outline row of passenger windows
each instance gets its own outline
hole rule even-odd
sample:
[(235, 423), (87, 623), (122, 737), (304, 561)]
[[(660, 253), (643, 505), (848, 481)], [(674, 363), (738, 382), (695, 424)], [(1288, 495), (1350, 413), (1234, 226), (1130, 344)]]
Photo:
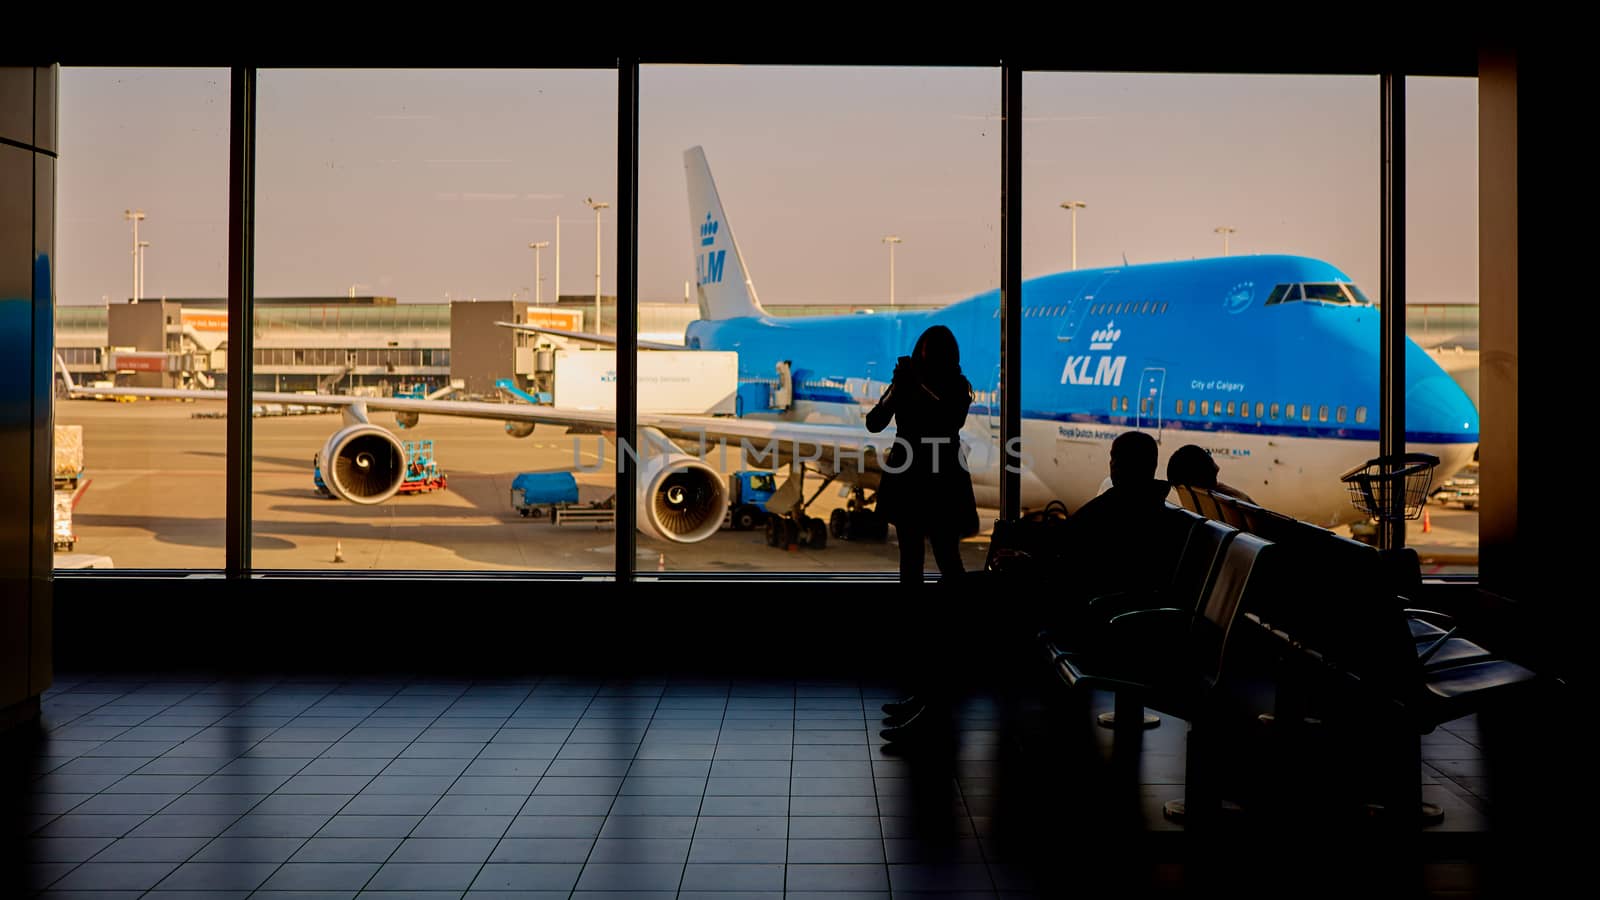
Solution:
[[(1144, 301), (1108, 303), (1096, 304), (1090, 308), (1089, 314), (1094, 316), (1107, 315), (1153, 315), (1166, 313), (1170, 305), (1166, 302)], [(1041, 307), (1035, 306), (1024, 307), (1023, 314), (1025, 318), (1043, 317), (1050, 318), (1064, 315), (1068, 308), (1065, 304)], [(999, 318), (1000, 311), (997, 307), (992, 318)]]
[(1165, 302), (1147, 301), (1135, 301), (1133, 302), (1107, 303), (1097, 304), (1090, 309), (1090, 315), (1140, 315), (1163, 314), (1167, 312), (1169, 304)]
[[(1223, 416), (1252, 419), (1312, 421), (1327, 422), (1345, 423), (1349, 418), (1349, 407), (1342, 405), (1332, 408), (1327, 405), (1266, 403), (1254, 402), (1253, 410), (1249, 401), (1233, 401), (1187, 400), (1177, 399), (1174, 404), (1174, 413), (1178, 415), (1199, 416)], [(1355, 407), (1353, 421), (1357, 424), (1364, 424), (1368, 417), (1368, 408), (1364, 405)], [(1143, 398), (1140, 412), (1149, 414), (1152, 398)], [(1127, 411), (1127, 399), (1122, 397), (1121, 410)], [(1115, 399), (1112, 408), (1118, 408)]]
[[(1248, 401), (1179, 400), (1174, 402), (1174, 414), (1179, 415), (1217, 417), (1224, 416), (1237, 418), (1293, 421), (1297, 419), (1307, 422), (1314, 420), (1325, 423), (1331, 420), (1341, 424), (1349, 419), (1349, 408), (1343, 405), (1331, 408), (1327, 405), (1266, 403), (1257, 401), (1252, 408)], [(1111, 398), (1110, 408), (1112, 412), (1129, 412), (1130, 400), (1125, 396)], [(1363, 405), (1354, 409), (1354, 424), (1365, 424), (1368, 418), (1368, 408)], [(1141, 398), (1139, 413), (1145, 415), (1153, 414), (1153, 398)]]

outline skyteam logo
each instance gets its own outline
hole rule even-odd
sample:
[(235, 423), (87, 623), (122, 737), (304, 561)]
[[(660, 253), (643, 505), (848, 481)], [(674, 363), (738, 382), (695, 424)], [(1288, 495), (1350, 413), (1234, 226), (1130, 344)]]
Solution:
[[(1067, 357), (1061, 380), (1061, 384), (1119, 386), (1122, 378), (1127, 356), (1096, 356), (1084, 355)], [(1091, 351), (1113, 351), (1116, 343), (1122, 335), (1121, 329), (1116, 327), (1113, 319), (1103, 328), (1091, 333), (1089, 347)]]
[[(720, 283), (723, 278), (726, 250), (714, 250), (696, 254), (697, 284), (701, 286)], [(708, 213), (705, 220), (700, 227), (700, 243), (702, 247), (710, 247), (715, 241), (721, 224)]]
[(1250, 306), (1253, 299), (1254, 283), (1247, 281), (1235, 285), (1229, 290), (1224, 299), (1224, 308), (1231, 314), (1237, 314), (1242, 312)]

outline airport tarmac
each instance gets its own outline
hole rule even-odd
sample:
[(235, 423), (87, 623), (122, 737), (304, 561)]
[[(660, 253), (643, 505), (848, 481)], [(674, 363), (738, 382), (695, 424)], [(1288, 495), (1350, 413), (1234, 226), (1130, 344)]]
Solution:
[[(321, 498), (312, 484), (312, 457), (341, 423), (337, 413), (254, 418), (253, 562), (257, 569), (612, 571), (614, 531), (586, 526), (555, 526), (547, 519), (523, 519), (510, 506), (510, 483), (517, 474), (597, 465), (602, 439), (595, 435), (573, 436), (560, 427), (540, 426), (526, 439), (509, 438), (497, 422), (425, 415), (417, 427), (397, 434), (403, 439), (431, 439), (449, 488), (431, 493), (398, 496), (374, 507)], [(131, 403), (79, 399), (57, 401), (56, 423), (84, 425), (86, 475), (91, 481), (74, 513), (75, 553), (111, 557), (115, 568), (216, 569), (223, 567), (225, 421), (221, 401), (142, 401)], [(676, 544), (639, 532), (637, 571), (848, 572), (897, 570), (899, 552), (892, 536), (887, 542), (830, 541), (825, 549), (782, 550), (766, 546), (763, 531), (724, 531), (698, 544)], [(1420, 547), (1428, 573), (1475, 570), (1478, 511), (1429, 504), (1430, 532), (1422, 535), (1420, 522), (1407, 523), (1413, 546)], [(605, 468), (575, 474), (583, 504), (613, 495), (614, 457), (607, 444)], [(962, 543), (967, 568), (981, 568), (995, 511), (980, 511), (984, 533)], [(810, 510), (823, 519), (846, 499), (830, 487)], [(392, 428), (392, 418), (378, 413), (373, 423)], [(729, 448), (729, 469), (738, 468), (736, 449)], [(929, 553), (925, 571), (937, 571)], [(721, 463), (714, 450), (707, 462)]]
[[(417, 427), (400, 433), (389, 415), (372, 416), (403, 439), (433, 439), (435, 456), (449, 483), (446, 490), (397, 497), (373, 507), (319, 497), (312, 483), (312, 457), (341, 423), (338, 414), (254, 418), (253, 564), (260, 569), (504, 570), (613, 571), (614, 530), (589, 526), (554, 526), (549, 519), (523, 519), (510, 507), (510, 482), (519, 473), (597, 466), (603, 439), (542, 425), (524, 439), (509, 438), (497, 422), (425, 415)], [(223, 563), (225, 419), (193, 417), (219, 415), (224, 405), (217, 401), (124, 403), (81, 399), (57, 401), (56, 423), (84, 425), (86, 475), (92, 480), (73, 516), (77, 553), (110, 556), (116, 568), (222, 568)], [(896, 543), (830, 541), (825, 549), (780, 550), (766, 545), (763, 531), (723, 531), (697, 544), (676, 544), (638, 532), (638, 571), (895, 571), (899, 565)], [(614, 493), (614, 450), (605, 444), (605, 468), (576, 474), (582, 504), (606, 499)], [(970, 568), (982, 567), (988, 538), (978, 536), (965, 542), (962, 555)], [(822, 518), (845, 501), (831, 488), (811, 507)], [(730, 469), (737, 468), (737, 448), (729, 448)], [(714, 450), (707, 459), (714, 466), (721, 462)], [(937, 572), (930, 553), (926, 571)], [(345, 562), (333, 562), (336, 546)]]

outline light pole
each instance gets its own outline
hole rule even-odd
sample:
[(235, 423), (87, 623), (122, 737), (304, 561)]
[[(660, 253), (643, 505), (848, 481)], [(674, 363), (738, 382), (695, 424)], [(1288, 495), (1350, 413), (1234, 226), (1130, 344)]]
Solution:
[(554, 272), (554, 291), (555, 303), (559, 306), (560, 296), (560, 218), (557, 214), (555, 221), (554, 260), (555, 265)]
[(133, 301), (137, 303), (140, 298), (140, 268), (138, 230), (138, 224), (147, 217), (142, 210), (124, 210), (124, 219), (133, 222), (133, 243), (132, 254), (133, 278), (132, 289)]
[(895, 289), (894, 248), (896, 244), (904, 243), (902, 239), (895, 235), (887, 235), (881, 241), (889, 246), (889, 304), (892, 308), (895, 304)]
[(1237, 231), (1236, 228), (1228, 226), (1219, 226), (1214, 229), (1214, 233), (1222, 234), (1224, 243), (1224, 256), (1229, 256), (1229, 235)]
[(137, 241), (138, 255), (138, 294), (141, 299), (145, 291), (145, 265), (144, 254), (145, 248), (150, 246), (150, 241)]
[(1069, 210), (1071, 214), (1072, 248), (1072, 269), (1077, 270), (1077, 230), (1076, 225), (1077, 211), (1086, 207), (1086, 203), (1079, 201), (1065, 201), (1060, 204), (1061, 208)]
[(542, 278), (540, 274), (540, 262), (541, 252), (543, 248), (550, 246), (550, 241), (544, 241), (542, 242), (530, 242), (528, 246), (535, 251), (535, 258), (536, 262), (535, 271), (534, 300), (535, 305), (541, 304), (541, 286)]
[(591, 198), (586, 198), (586, 202), (595, 212), (596, 238), (596, 277), (595, 298), (596, 307), (595, 334), (603, 334), (601, 304), (601, 220), (600, 211), (610, 206), (609, 202), (596, 201)]

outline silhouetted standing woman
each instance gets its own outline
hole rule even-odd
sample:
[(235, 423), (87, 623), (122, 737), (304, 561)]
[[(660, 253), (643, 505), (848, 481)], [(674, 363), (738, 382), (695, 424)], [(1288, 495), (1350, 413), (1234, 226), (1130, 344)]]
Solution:
[[(923, 579), (924, 539), (930, 544), (942, 578), (951, 578), (964, 572), (959, 552), (960, 538), (977, 532), (979, 526), (971, 478), (963, 459), (959, 434), (971, 406), (972, 390), (960, 367), (958, 344), (951, 330), (939, 324), (922, 333), (911, 356), (899, 358), (891, 383), (865, 421), (870, 432), (882, 432), (893, 419), (897, 438), (885, 461), (877, 497), (878, 511), (896, 528), (899, 545), (901, 585), (920, 585)], [(884, 706), (891, 716), (883, 737), (894, 740), (928, 732), (943, 716), (947, 693), (934, 685), (932, 672), (924, 672), (916, 695)], [(925, 618), (916, 623), (937, 630), (939, 623)], [(927, 643), (914, 641), (922, 654), (933, 650)], [(938, 641), (943, 635), (928, 635)]]
[(949, 328), (936, 324), (922, 333), (911, 356), (899, 358), (891, 383), (865, 421), (870, 432), (881, 432), (893, 418), (897, 438), (887, 457), (877, 496), (878, 510), (896, 528), (900, 547), (900, 577), (903, 584), (922, 584), (924, 538), (930, 543), (942, 577), (963, 573), (958, 541), (979, 529), (971, 479), (961, 455), (960, 432), (971, 406), (972, 390), (960, 367), (958, 343)]

